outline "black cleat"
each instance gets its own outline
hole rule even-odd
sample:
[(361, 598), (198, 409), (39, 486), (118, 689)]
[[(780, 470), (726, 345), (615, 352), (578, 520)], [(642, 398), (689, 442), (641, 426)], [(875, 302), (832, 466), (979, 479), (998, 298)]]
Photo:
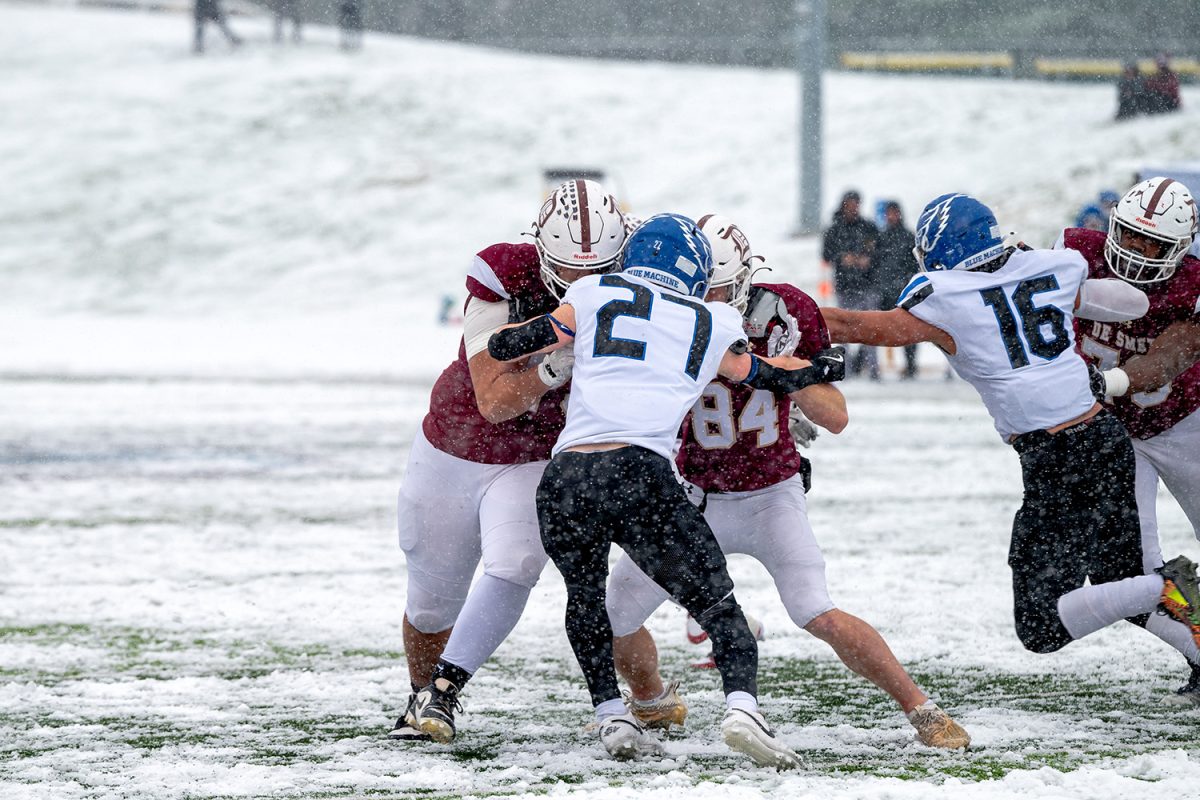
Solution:
[(1165, 698), (1163, 702), (1168, 705), (1185, 706), (1200, 705), (1200, 664), (1192, 664), (1191, 673), (1187, 683)]
[(440, 676), (417, 693), (413, 709), (413, 713), (418, 729), (438, 743), (450, 743), (455, 737), (456, 731), (454, 717), (455, 710), (462, 712), (462, 707), (458, 699), (458, 688), (449, 680)]
[(1200, 647), (1200, 580), (1197, 575), (1197, 565), (1183, 556), (1179, 556), (1156, 570), (1164, 578), (1164, 586), (1160, 603), (1161, 609), (1188, 627), (1196, 644)]
[(419, 729), (413, 712), (415, 707), (416, 693), (411, 693), (405, 711), (397, 720), (394, 727), (388, 734), (389, 739), (403, 741), (431, 741), (432, 737)]

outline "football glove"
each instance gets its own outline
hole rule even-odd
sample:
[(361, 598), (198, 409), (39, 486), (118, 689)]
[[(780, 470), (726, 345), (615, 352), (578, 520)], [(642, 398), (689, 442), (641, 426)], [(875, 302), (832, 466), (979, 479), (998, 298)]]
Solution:
[(829, 383), (843, 380), (845, 376), (846, 362), (845, 356), (846, 350), (843, 346), (834, 346), (818, 352), (811, 357), (812, 367), (817, 372), (818, 382)]
[(572, 347), (563, 347), (546, 355), (537, 367), (538, 375), (544, 384), (550, 389), (558, 388), (570, 380), (573, 371), (574, 355)]
[(788, 429), (793, 439), (797, 445), (808, 448), (818, 435), (818, 428), (808, 420), (794, 403), (790, 409)]
[(788, 312), (786, 305), (781, 298), (777, 305), (776, 313), (784, 324), (773, 327), (767, 342), (767, 357), (792, 356), (800, 341), (801, 335), (796, 318)]

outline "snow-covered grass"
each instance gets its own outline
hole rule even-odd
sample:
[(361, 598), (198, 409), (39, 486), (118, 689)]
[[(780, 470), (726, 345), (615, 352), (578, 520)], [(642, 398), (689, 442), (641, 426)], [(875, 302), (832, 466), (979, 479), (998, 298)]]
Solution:
[[(968, 386), (943, 380), (937, 356), (927, 351), (920, 381), (846, 384), (853, 422), (844, 434), (817, 439), (812, 514), (838, 604), (876, 624), (920, 682), (969, 728), (975, 743), (968, 754), (936, 753), (913, 743), (909, 726), (882, 694), (847, 673), (828, 649), (791, 625), (759, 564), (731, 559), (740, 600), (767, 623), (762, 680), (764, 710), (809, 766), (785, 775), (746, 766), (719, 743), (716, 676), (686, 667), (701, 652), (683, 642), (683, 613), (666, 608), (651, 621), (668, 675), (682, 678), (692, 709), (687, 732), (667, 740), (668, 761), (611, 763), (585, 727), (589, 704), (564, 634), (562, 580), (548, 569), (516, 631), (470, 685), (454, 746), (405, 746), (383, 738), (408, 693), (399, 627), (407, 578), (395, 540), (393, 500), (433, 376), (453, 357), (459, 332), (432, 324), (442, 294), (459, 295), (469, 255), (489, 242), (514, 238), (537, 210), (541, 168), (569, 162), (614, 169), (635, 211), (721, 211), (737, 217), (783, 278), (816, 286), (815, 241), (788, 239), (793, 219), (795, 80), (785, 72), (572, 61), (374, 36), (356, 57), (336, 52), (333, 33), (314, 28), (305, 47), (271, 48), (263, 21), (236, 19), (250, 46), (192, 58), (188, 18), (0, 4), (0, 159), (6, 179), (0, 198), (0, 737), (0, 797), (13, 798), (423, 797), (565, 795), (605, 798), (1189, 798), (1200, 783), (1195, 710), (1164, 709), (1158, 701), (1183, 679), (1182, 659), (1140, 630), (1118, 626), (1048, 657), (1025, 653), (1013, 635), (1005, 542), (1020, 492), (1019, 469)], [(916, 206), (947, 188), (975, 191), (1043, 243), (1109, 176), (1114, 159), (1187, 156), (1191, 109), (1176, 117), (1112, 126), (1110, 87), (950, 79), (829, 75), (829, 194), (851, 185)], [(1163, 494), (1165, 552), (1198, 551), (1182, 514)]]

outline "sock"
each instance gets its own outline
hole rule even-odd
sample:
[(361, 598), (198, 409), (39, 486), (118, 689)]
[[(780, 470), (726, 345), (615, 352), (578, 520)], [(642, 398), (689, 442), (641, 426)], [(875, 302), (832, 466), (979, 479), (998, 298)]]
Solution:
[(726, 698), (726, 704), (727, 710), (738, 709), (751, 712), (758, 712), (758, 704), (756, 698), (747, 692), (741, 691), (733, 691), (728, 694)]
[(595, 707), (595, 717), (597, 721), (601, 723), (605, 720), (611, 717), (625, 714), (627, 711), (625, 704), (620, 698), (615, 698), (603, 702)]
[(439, 691), (446, 691), (449, 687), (443, 683), (448, 682), (456, 691), (460, 691), (471, 678), (471, 674), (454, 664), (442, 659), (436, 665), (432, 675), (432, 682)]
[(490, 575), (484, 574), (472, 588), (455, 624), (442, 656), (444, 660), (461, 667), (473, 675), (494, 652), (515, 627), (526, 605), (531, 589)]
[(1153, 634), (1181, 653), (1193, 665), (1200, 664), (1200, 650), (1194, 640), (1188, 627), (1168, 615), (1154, 613), (1150, 615), (1145, 626), (1146, 630)]
[(1060, 619), (1072, 638), (1077, 640), (1123, 619), (1155, 611), (1159, 603), (1163, 585), (1163, 578), (1155, 573), (1106, 583), (1084, 586), (1066, 593), (1058, 599), (1057, 607)]

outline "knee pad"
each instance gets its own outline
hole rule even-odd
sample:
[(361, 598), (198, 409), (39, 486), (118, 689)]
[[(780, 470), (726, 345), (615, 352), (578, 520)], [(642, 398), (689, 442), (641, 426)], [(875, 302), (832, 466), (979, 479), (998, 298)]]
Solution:
[(544, 553), (540, 552), (515, 552), (506, 554), (504, 558), (489, 562), (485, 561), (484, 573), (489, 576), (531, 589), (536, 585), (548, 558)]
[(430, 634), (442, 632), (453, 626), (465, 602), (471, 583), (449, 584), (440, 580), (435, 591), (426, 585), (434, 581), (410, 569), (405, 613), (410, 624), (420, 632)]
[(1017, 635), (1025, 648), (1033, 653), (1046, 654), (1054, 652), (1062, 648), (1073, 640), (1060, 621), (1055, 617), (1053, 621), (1044, 621), (1040, 624), (1033, 624), (1018, 622), (1016, 626)]

